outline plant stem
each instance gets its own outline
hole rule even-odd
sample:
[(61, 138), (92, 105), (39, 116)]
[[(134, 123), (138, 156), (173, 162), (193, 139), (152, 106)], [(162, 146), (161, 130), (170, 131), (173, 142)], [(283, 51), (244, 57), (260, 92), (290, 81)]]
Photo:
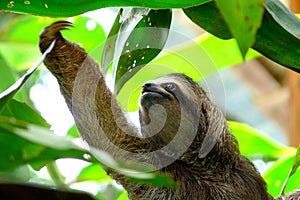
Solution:
[(291, 175), (291, 173), (292, 169), (291, 169), (288, 175), (288, 176), (285, 180), (281, 189), (280, 195), (281, 197), (284, 193), (284, 191), (286, 187), (288, 181)]
[(49, 162), (46, 166), (48, 172), (52, 180), (53, 181), (57, 188), (67, 188), (69, 187), (65, 184), (64, 179), (65, 181), (65, 177), (61, 174), (55, 161), (50, 161), (52, 162)]

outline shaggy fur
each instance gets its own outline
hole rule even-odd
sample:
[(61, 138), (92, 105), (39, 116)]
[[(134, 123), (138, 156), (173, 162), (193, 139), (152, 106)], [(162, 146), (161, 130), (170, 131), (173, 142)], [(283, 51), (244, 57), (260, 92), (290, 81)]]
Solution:
[[(55, 47), (47, 56), (44, 62), (46, 66), (58, 80), (61, 92), (65, 99), (68, 106), (74, 117), (77, 126), (82, 136), (88, 144), (108, 152), (117, 159), (132, 163), (141, 163), (155, 168), (158, 172), (170, 174), (172, 178), (179, 186), (175, 189), (160, 187), (151, 187), (128, 181), (125, 176), (113, 171), (108, 172), (112, 177), (122, 184), (128, 192), (130, 199), (165, 200), (211, 200), (215, 199), (232, 200), (264, 200), (273, 199), (266, 191), (266, 185), (262, 178), (251, 162), (240, 154), (237, 141), (229, 131), (225, 119), (219, 110), (209, 99), (202, 89), (188, 77), (178, 74), (173, 74), (159, 78), (144, 85), (140, 101), (141, 105), (140, 109), (141, 137), (138, 130), (128, 122), (115, 97), (106, 86), (104, 77), (99, 68), (98, 64), (79, 46), (64, 39), (60, 32), (70, 26), (70, 22), (60, 21), (45, 28), (40, 37), (40, 49), (43, 53), (53, 40), (56, 40)], [(159, 130), (160, 122), (163, 126)]]

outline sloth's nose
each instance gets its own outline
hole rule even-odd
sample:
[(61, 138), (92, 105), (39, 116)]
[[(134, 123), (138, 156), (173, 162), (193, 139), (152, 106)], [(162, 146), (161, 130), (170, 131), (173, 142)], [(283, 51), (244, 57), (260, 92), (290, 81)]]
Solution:
[(142, 87), (144, 88), (142, 89), (148, 89), (155, 86), (155, 84), (150, 82), (145, 83)]
[(153, 90), (154, 87), (155, 89), (155, 84), (150, 82), (148, 82), (144, 83), (144, 85), (142, 87), (142, 95), (145, 91), (146, 92)]

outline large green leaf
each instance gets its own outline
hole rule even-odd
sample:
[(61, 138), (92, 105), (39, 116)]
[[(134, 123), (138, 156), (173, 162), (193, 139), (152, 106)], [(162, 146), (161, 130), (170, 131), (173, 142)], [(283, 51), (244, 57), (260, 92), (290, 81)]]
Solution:
[(36, 177), (32, 170), (31, 170), (30, 166), (26, 165), (19, 167), (16, 168), (16, 169), (9, 172), (4, 172), (6, 173), (0, 172), (0, 178), (1, 182), (8, 181), (11, 183), (25, 183), (31, 180)]
[(189, 8), (183, 9), (184, 13), (195, 23), (201, 27), (202, 27), (207, 31), (212, 34), (220, 38), (224, 39), (228, 39), (232, 38), (232, 35), (226, 23), (215, 2), (210, 2), (204, 4), (200, 6), (191, 7)]
[(13, 20), (14, 20), (14, 19), (17, 14), (13, 13), (11, 13), (1, 12), (0, 15), (0, 30), (4, 29), (2, 28), (4, 27)]
[(165, 174), (150, 173), (150, 172), (154, 172), (154, 169), (150, 167), (145, 166), (136, 164), (131, 164), (129, 165), (123, 162), (120, 162), (113, 159), (110, 155), (103, 151), (100, 151), (92, 147), (91, 146), (90, 152), (100, 163), (104, 163), (107, 167), (111, 168), (123, 175), (128, 176), (129, 180), (145, 184), (150, 184), (160, 186), (170, 187), (172, 188), (177, 187), (175, 183), (171, 181), (170, 176)]
[[(61, 158), (77, 158), (82, 160), (95, 161), (95, 159), (88, 157), (89, 152), (86, 150), (73, 143), (71, 139), (65, 136), (64, 137), (55, 135), (49, 130), (39, 126), (31, 125), (21, 121), (10, 122), (10, 120), (0, 116), (0, 144), (3, 149), (0, 153), (0, 171), (4, 172), (14, 170), (15, 168), (25, 164), (31, 164), (35, 169), (39, 169), (44, 166), (47, 162)], [(141, 172), (142, 166), (136, 165), (132, 166), (128, 166), (124, 163), (115, 161), (111, 156), (106, 153), (93, 148), (91, 148), (92, 155), (103, 164), (129, 177), (133, 178), (134, 181), (145, 182), (167, 186), (174, 187), (174, 183), (169, 182), (169, 177), (165, 175), (159, 175), (152, 173)], [(79, 176), (84, 179), (91, 176), (85, 172)], [(160, 180), (165, 180), (162, 182), (158, 181)]]
[(45, 119), (41, 117), (42, 116), (24, 103), (19, 102), (13, 99), (13, 100), (10, 101), (5, 108), (0, 114), (0, 116), (6, 117), (12, 120), (17, 120), (32, 124), (38, 125), (46, 128), (50, 128), (49, 124), (45, 121)]
[(295, 158), (292, 169), (290, 175), (291, 176), (296, 172), (300, 165), (300, 144), (299, 144), (295, 157)]
[(111, 183), (112, 181), (111, 177), (108, 176), (101, 165), (95, 163), (88, 165), (89, 166), (83, 168), (76, 178), (76, 180), (74, 181), (79, 182), (90, 181), (101, 182), (105, 181), (107, 183)]
[[(215, 65), (216, 69), (216, 71), (211, 72), (213, 73), (219, 71), (225, 68), (225, 67), (229, 67), (234, 66), (248, 60), (256, 58), (260, 56), (261, 56), (258, 52), (252, 49), (249, 49), (245, 58), (242, 57), (239, 51), (239, 48), (237, 43), (235, 39), (225, 40), (220, 39), (209, 34), (204, 34), (196, 40), (197, 44), (201, 45), (202, 49), (203, 47), (207, 53), (213, 61)], [(204, 76), (210, 75), (208, 74), (204, 74)]]
[[(182, 73), (187, 75), (197, 81), (220, 70), (243, 62), (244, 60), (241, 55), (237, 44), (234, 39), (228, 40), (223, 40), (209, 34), (205, 34), (193, 41), (191, 41), (186, 44), (181, 45), (172, 49), (169, 49), (159, 57), (148, 64), (137, 73), (131, 79), (127, 81), (118, 95), (118, 99), (124, 109), (128, 111), (134, 111), (138, 109), (138, 100), (140, 95), (141, 87), (145, 82), (170, 73)], [(245, 59), (247, 60), (260, 56), (257, 52), (250, 50)]]
[(118, 36), (122, 23), (120, 20), (123, 10), (124, 9), (120, 9), (118, 13), (111, 29), (109, 33), (105, 42), (101, 59), (101, 67), (104, 72), (105, 75), (111, 65), (111, 61), (112, 62), (114, 57), (115, 47)]
[[(30, 126), (26, 123), (21, 121), (17, 121), (12, 125), (7, 121), (12, 121), (8, 118), (0, 117), (0, 143), (2, 150), (0, 153), (0, 171), (9, 171), (15, 169), (15, 168), (25, 164), (31, 164), (35, 169), (39, 169), (45, 165), (48, 161), (55, 160), (59, 158), (75, 158), (84, 159), (84, 154), (88, 153), (76, 145), (69, 139), (65, 137), (59, 137), (55, 135), (49, 130), (39, 126), (30, 125)], [(24, 125), (28, 127), (25, 130)]]
[[(295, 156), (293, 165), (288, 175), (288, 176), (285, 181), (280, 194), (282, 195), (285, 191), (286, 187), (289, 182), (291, 182), (295, 183), (295, 181), (291, 180), (290, 180), (292, 176), (296, 174), (298, 167), (299, 169), (300, 163), (300, 145), (299, 145)], [(292, 190), (297, 188), (298, 186), (299, 188), (300, 182), (300, 178), (299, 180), (300, 175), (298, 175), (298, 179), (295, 179), (299, 181), (296, 181), (296, 187), (292, 187)]]
[(39, 66), (42, 63), (46, 56), (52, 49), (54, 47), (55, 41), (53, 41), (43, 54), (37, 63), (33, 66), (16, 82), (6, 90), (0, 94), (0, 112), (3, 110), (8, 103), (14, 96), (17, 92), (22, 86), (25, 82)]
[(0, 53), (0, 81), (0, 91), (2, 91), (6, 89), (16, 81), (18, 76), (17, 75), (13, 69), (11, 69), (11, 68), (3, 56), (1, 50)]
[[(281, 3), (277, 0), (266, 0), (264, 6), (265, 10), (261, 26), (257, 32), (255, 42), (252, 48), (269, 58), (295, 71), (300, 72), (300, 59), (295, 59), (300, 57), (300, 36), (299, 30), (300, 22), (298, 18)], [(184, 9), (185, 14), (194, 22), (209, 32), (216, 36), (227, 40), (231, 34), (220, 12), (216, 6), (214, 1), (202, 5), (192, 8)], [(209, 23), (209, 19), (213, 19), (211, 23)]]
[[(53, 134), (49, 129), (50, 127), (46, 121), (35, 111), (27, 105), (19, 102), (15, 100), (11, 100), (5, 108), (0, 114), (0, 141), (2, 150), (0, 158), (3, 165), (0, 166), (0, 171), (8, 170), (12, 170), (17, 167), (24, 164), (30, 163), (34, 168), (38, 169), (43, 166), (49, 161), (66, 156), (66, 157), (71, 156), (78, 158), (83, 158), (84, 150), (80, 151), (81, 149), (72, 143), (70, 139), (65, 138), (61, 138)], [(76, 150), (72, 152), (74, 148)]]
[[(0, 172), (4, 172), (11, 171), (25, 164), (30, 164), (35, 169), (39, 169), (49, 162), (61, 158), (75, 158), (87, 161), (97, 162), (96, 160), (100, 161), (103, 165), (113, 169), (126, 176), (134, 178), (135, 181), (143, 182), (144, 179), (156, 185), (161, 179), (168, 180), (168, 176), (162, 175), (157, 175), (153, 173), (148, 173), (151, 169), (138, 165), (129, 165), (115, 160), (107, 153), (96, 149), (92, 147), (90, 152), (80, 147), (74, 143), (70, 137), (64, 136), (57, 136), (47, 128), (45, 128), (45, 122), (37, 120), (34, 124), (41, 124), (42, 126), (27, 123), (34, 119), (38, 119), (33, 110), (23, 107), (16, 102), (17, 107), (16, 109), (27, 111), (26, 113), (16, 116), (15, 113), (8, 108), (3, 112), (9, 115), (7, 116), (0, 116), (0, 145), (2, 149), (0, 152)], [(92, 174), (98, 166), (84, 170), (79, 176), (79, 181), (87, 180), (91, 178)], [(159, 184), (172, 187), (175, 184), (165, 181)], [(105, 178), (104, 172), (99, 175), (97, 179), (101, 178)], [(12, 116), (18, 117), (18, 119), (12, 117)], [(33, 119), (29, 119), (31, 115)], [(27, 113), (30, 116), (26, 116)]]
[[(276, 161), (273, 166), (266, 171), (263, 175), (263, 177), (267, 184), (269, 193), (274, 196), (279, 196), (281, 192), (281, 190), (289, 175), (289, 173), (293, 165), (294, 160), (295, 156), (295, 150), (288, 153), (283, 157)], [(295, 174), (291, 177), (290, 178), (286, 186), (285, 191), (287, 193), (292, 191), (298, 188), (300, 184), (300, 170), (297, 170)]]
[(268, 57), (276, 62), (285, 66), (297, 72), (300, 72), (300, 59), (296, 59), (300, 57), (300, 33), (299, 29), (300, 25), (300, 21), (293, 13), (277, 0), (267, 0), (265, 4), (265, 9), (266, 9), (263, 20), (261, 28), (257, 31), (256, 41), (253, 47), (255, 49), (267, 57)]
[[(21, 43), (8, 42), (11, 44), (5, 43), (4, 45), (2, 38), (8, 38), (6, 33), (9, 29), (9, 24), (13, 23), (13, 22), (18, 20), (19, 15), (15, 14), (4, 13), (0, 13), (0, 30), (1, 34), (0, 43), (0, 62), (1, 66), (0, 71), (0, 80), (2, 80), (0, 84), (0, 90), (1, 92), (7, 88), (11, 85), (18, 79), (20, 75), (25, 73), (25, 69), (27, 69), (31, 66), (34, 65), (34, 61), (38, 60), (40, 56), (40, 53), (36, 53), (36, 45), (28, 45), (24, 43), (20, 42)], [(25, 85), (20, 92), (15, 95), (15, 99), (22, 101), (30, 102), (29, 97), (29, 90), (33, 83), (34, 84), (37, 76), (34, 75)], [(15, 45), (9, 45), (14, 44)]]
[(273, 160), (278, 158), (284, 155), (288, 152), (293, 151), (293, 147), (292, 149), (276, 142), (269, 137), (264, 133), (249, 126), (249, 125), (237, 122), (230, 121), (228, 124), (230, 131), (234, 134), (237, 139), (239, 143), (240, 150), (242, 154), (248, 157), (256, 157), (265, 159), (269, 160), (271, 159)]
[(128, 16), (121, 26), (116, 45), (115, 54), (116, 59), (114, 60), (113, 69), (114, 76), (116, 85), (116, 92), (118, 93), (125, 83), (143, 67), (159, 54), (163, 48), (167, 40), (171, 23), (172, 11), (168, 9), (166, 10), (154, 10), (133, 8), (130, 12)]
[(57, 0), (37, 1), (27, 0), (29, 1), (17, 0), (12, 1), (0, 1), (0, 10), (3, 10), (17, 12), (32, 14), (42, 15), (46, 16), (63, 17), (78, 15), (88, 11), (106, 7), (146, 7), (159, 9), (172, 8), (182, 8), (199, 5), (206, 2), (211, 0), (183, 0), (179, 1), (169, 0), (162, 1), (158, 0), (147, 1), (141, 0), (130, 1), (124, 0), (113, 1), (109, 0), (79, 0), (65, 1)]
[(254, 44), (255, 40), (255, 36), (258, 28), (260, 27), (262, 19), (264, 9), (262, 5), (264, 0), (253, 0), (249, 1), (241, 0), (215, 0), (216, 3), (220, 11), (232, 34), (236, 39), (239, 45), (242, 55), (245, 56), (249, 48)]

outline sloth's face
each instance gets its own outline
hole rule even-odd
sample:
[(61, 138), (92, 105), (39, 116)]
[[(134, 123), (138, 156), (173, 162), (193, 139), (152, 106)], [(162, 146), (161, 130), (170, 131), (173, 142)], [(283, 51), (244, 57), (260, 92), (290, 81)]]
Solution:
[(152, 81), (146, 82), (143, 86), (141, 95), (140, 102), (142, 109), (148, 110), (152, 105), (159, 104), (163, 106), (166, 106), (170, 104), (174, 106), (176, 104), (185, 104), (189, 101), (193, 101), (196, 99), (196, 95), (194, 91), (195, 83), (189, 78), (183, 75), (179, 74), (170, 74), (172, 75), (163, 76), (156, 79)]
[(152, 105), (157, 104), (165, 105), (170, 103), (176, 101), (176, 92), (178, 92), (178, 86), (176, 83), (172, 82), (160, 82), (156, 80), (149, 82), (147, 82), (143, 85), (142, 90), (140, 102), (143, 109), (149, 109)]
[[(142, 129), (143, 135), (148, 137), (153, 136), (160, 132), (155, 138), (166, 144), (170, 142), (178, 131), (190, 131), (195, 124), (198, 124), (198, 112), (201, 105), (201, 95), (206, 93), (190, 78), (180, 74), (170, 74), (172, 75), (163, 76), (151, 81), (145, 83), (141, 93), (139, 114), (140, 116), (140, 122)], [(187, 130), (180, 128), (183, 123), (187, 128)]]

